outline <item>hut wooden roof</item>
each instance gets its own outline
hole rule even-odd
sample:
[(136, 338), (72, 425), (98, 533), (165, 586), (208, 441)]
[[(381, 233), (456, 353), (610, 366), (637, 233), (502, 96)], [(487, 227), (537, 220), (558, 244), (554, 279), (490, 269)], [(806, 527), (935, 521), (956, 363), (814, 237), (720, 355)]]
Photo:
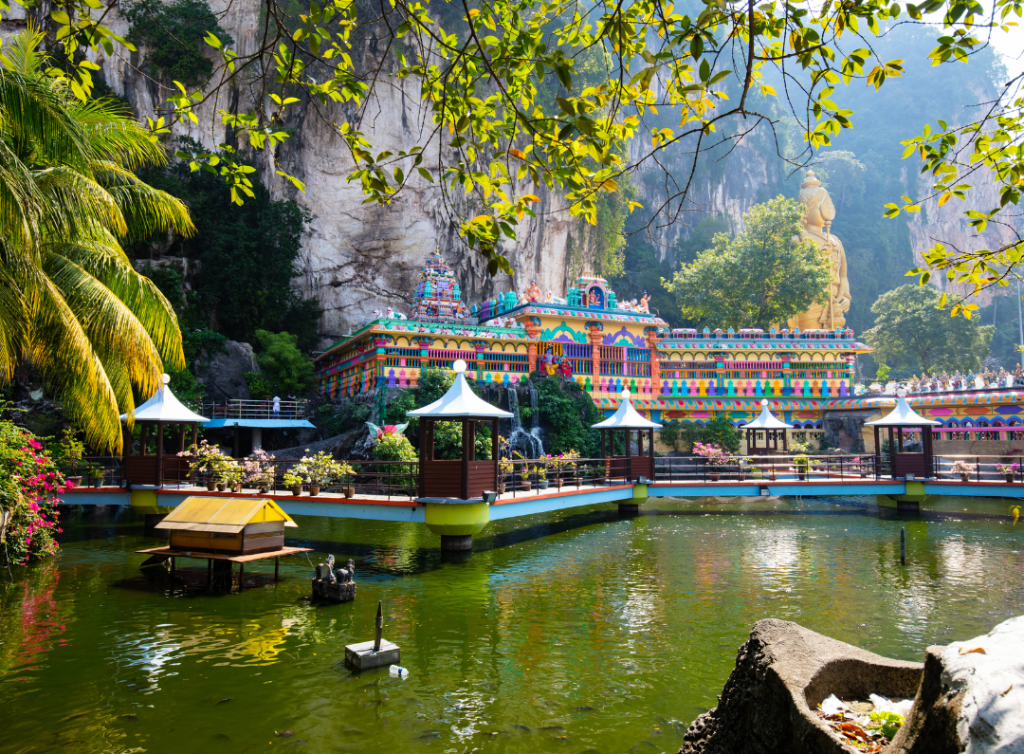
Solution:
[(253, 523), (283, 521), (285, 527), (298, 527), (290, 518), (272, 499), (256, 498), (231, 498), (200, 496), (188, 497), (162, 520), (155, 528), (183, 531), (201, 531), (223, 533), (237, 533), (242, 531), (246, 525)]

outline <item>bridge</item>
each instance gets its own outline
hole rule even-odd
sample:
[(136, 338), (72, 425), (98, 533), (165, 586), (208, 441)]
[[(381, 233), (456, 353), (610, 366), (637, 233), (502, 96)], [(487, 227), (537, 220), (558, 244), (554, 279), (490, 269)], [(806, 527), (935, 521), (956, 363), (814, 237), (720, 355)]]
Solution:
[[(643, 482), (611, 479), (583, 479), (542, 490), (515, 490), (469, 499), (420, 497), (406, 488), (406, 495), (388, 488), (385, 495), (359, 491), (347, 498), (343, 491), (296, 495), (280, 490), (234, 492), (209, 490), (204, 486), (184, 484), (155, 489), (128, 489), (108, 485), (95, 488), (81, 487), (61, 494), (62, 502), (69, 505), (131, 505), (136, 511), (160, 518), (189, 496), (236, 497), (242, 495), (272, 498), (290, 515), (416, 523), (423, 524), (445, 541), (450, 537), (462, 539), (480, 533), (489, 522), (595, 505), (616, 505), (621, 515), (635, 515), (650, 498), (673, 498), (801, 496), (834, 497), (875, 495), (881, 505), (891, 506), (903, 513), (916, 513), (927, 496), (950, 495), (1024, 500), (1024, 484), (980, 477), (966, 482), (940, 478), (918, 480), (829, 476), (824, 473), (800, 479), (795, 472), (779, 473), (773, 479), (721, 479), (714, 481), (690, 477)], [(362, 488), (373, 489), (368, 482)]]

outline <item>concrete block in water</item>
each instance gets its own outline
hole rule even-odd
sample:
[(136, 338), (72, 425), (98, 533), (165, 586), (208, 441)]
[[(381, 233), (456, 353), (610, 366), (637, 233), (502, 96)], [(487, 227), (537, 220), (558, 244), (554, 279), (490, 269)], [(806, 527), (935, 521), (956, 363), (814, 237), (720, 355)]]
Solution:
[(397, 644), (381, 639), (379, 651), (374, 651), (374, 640), (345, 646), (345, 661), (348, 666), (356, 670), (365, 670), (393, 664), (400, 664), (401, 658), (401, 651)]

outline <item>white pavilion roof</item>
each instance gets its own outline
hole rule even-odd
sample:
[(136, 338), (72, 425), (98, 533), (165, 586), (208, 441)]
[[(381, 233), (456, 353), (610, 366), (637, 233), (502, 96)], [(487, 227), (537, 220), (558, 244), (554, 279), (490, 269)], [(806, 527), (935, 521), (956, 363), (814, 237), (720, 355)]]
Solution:
[(889, 414), (877, 420), (865, 422), (865, 426), (891, 427), (917, 427), (939, 425), (941, 422), (923, 417), (915, 412), (906, 401), (906, 391), (902, 389), (898, 391), (897, 404)]
[[(170, 378), (168, 374), (162, 374), (163, 383), (154, 396), (141, 405), (136, 407), (133, 413), (134, 422), (195, 423), (203, 423), (211, 421), (206, 417), (196, 414), (178, 401), (171, 391), (168, 385)], [(129, 419), (129, 412), (120, 416), (121, 421)]]
[(630, 393), (628, 389), (624, 389), (621, 394), (622, 400), (618, 409), (613, 416), (591, 426), (595, 429), (660, 429), (662, 425), (646, 419), (637, 413), (630, 400)]
[(792, 428), (792, 426), (779, 419), (772, 414), (769, 409), (769, 403), (767, 399), (762, 399), (761, 403), (762, 409), (759, 415), (752, 421), (740, 427), (744, 429), (765, 430), (775, 430)]
[(407, 412), (407, 416), (414, 417), (445, 420), (458, 419), (482, 419), (511, 418), (513, 414), (490, 404), (478, 397), (472, 390), (465, 377), (467, 363), (459, 358), (452, 366), (457, 375), (454, 384), (440, 399), (424, 407)]

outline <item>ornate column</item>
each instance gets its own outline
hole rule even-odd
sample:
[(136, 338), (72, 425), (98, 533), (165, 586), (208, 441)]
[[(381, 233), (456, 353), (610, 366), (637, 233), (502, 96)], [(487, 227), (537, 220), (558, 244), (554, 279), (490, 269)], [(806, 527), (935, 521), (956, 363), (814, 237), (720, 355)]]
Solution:
[(600, 350), (602, 339), (601, 332), (602, 326), (596, 323), (591, 323), (587, 325), (588, 338), (592, 351), (592, 381), (593, 391), (596, 392), (600, 389), (600, 365), (601, 359), (600, 354)]
[(650, 353), (651, 378), (651, 391), (654, 396), (660, 396), (661, 390), (660, 359), (657, 346), (658, 340), (657, 328), (645, 328), (645, 335), (646, 343)]

